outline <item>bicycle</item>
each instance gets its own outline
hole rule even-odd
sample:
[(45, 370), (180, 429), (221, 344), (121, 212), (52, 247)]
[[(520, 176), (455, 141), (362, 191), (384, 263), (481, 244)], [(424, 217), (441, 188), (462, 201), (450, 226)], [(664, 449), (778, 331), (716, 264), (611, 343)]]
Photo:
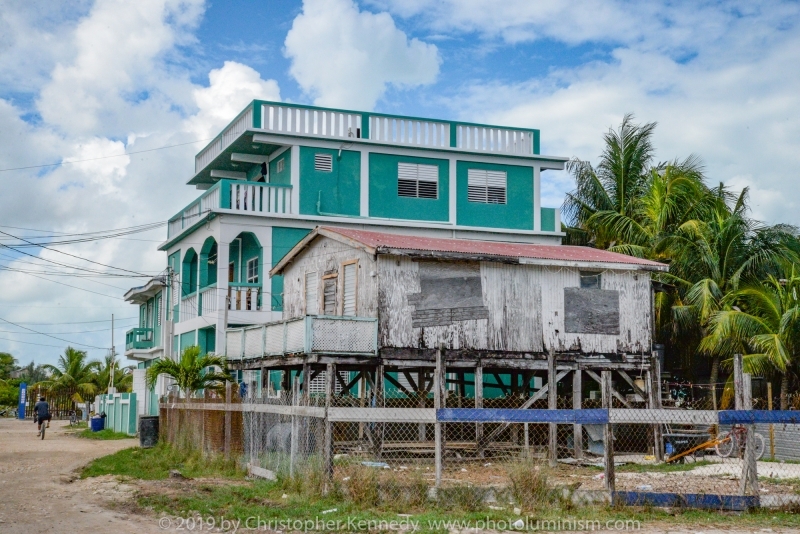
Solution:
[(78, 420), (77, 416), (76, 411), (72, 410), (74, 411), (70, 411), (70, 415), (69, 424), (70, 427), (75, 426), (78, 424)]
[[(746, 445), (748, 430), (744, 425), (733, 425), (730, 431), (721, 435), (718, 439), (714, 449), (720, 457), (727, 458), (731, 456), (736, 451), (738, 456), (743, 456), (744, 450)], [(765, 451), (765, 444), (763, 436), (755, 431), (753, 437), (754, 439), (755, 453), (756, 460), (762, 459)]]

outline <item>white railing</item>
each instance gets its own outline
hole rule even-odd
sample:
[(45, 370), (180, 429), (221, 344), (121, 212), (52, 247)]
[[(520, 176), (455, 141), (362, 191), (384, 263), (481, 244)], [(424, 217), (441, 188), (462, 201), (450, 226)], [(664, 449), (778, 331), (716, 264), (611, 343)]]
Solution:
[(207, 192), (200, 200), (200, 212), (203, 213), (210, 211), (212, 209), (220, 207), (220, 187), (215, 187)]
[(527, 155), (533, 154), (533, 132), (487, 126), (457, 125), (457, 148), (469, 150)]
[(360, 113), (311, 109), (271, 104), (262, 104), (262, 129), (273, 132), (336, 138), (354, 138), (358, 136), (362, 118)]
[(195, 173), (199, 172), (208, 165), (226, 148), (232, 143), (253, 124), (253, 113), (252, 106), (248, 106), (248, 108), (237, 117), (234, 122), (225, 129), (222, 134), (196, 156)]
[(438, 147), (450, 147), (450, 123), (379, 116), (370, 116), (370, 125), (369, 136), (370, 140), (419, 146)]
[(288, 214), (292, 213), (291, 200), (291, 187), (249, 183), (245, 182), (231, 182), (230, 187), (231, 209), (237, 211), (257, 213)]
[(238, 311), (257, 311), (261, 310), (260, 298), (261, 288), (254, 286), (242, 286), (230, 285), (228, 288), (228, 309)]
[(203, 289), (200, 294), (201, 310), (201, 314), (204, 316), (212, 314), (217, 312), (219, 307), (218, 302), (217, 287), (215, 286)]
[(226, 333), (226, 348), (228, 358), (248, 358), (266, 356), (279, 356), (288, 354), (317, 353), (374, 355), (377, 351), (377, 319), (356, 317), (307, 316), (257, 326), (228, 329)]
[(182, 218), (177, 218), (169, 221), (168, 228), (168, 237), (172, 237), (180, 233), (183, 227), (183, 223)]
[(198, 296), (196, 292), (194, 294), (184, 298), (181, 300), (179, 320), (182, 322), (198, 317)]

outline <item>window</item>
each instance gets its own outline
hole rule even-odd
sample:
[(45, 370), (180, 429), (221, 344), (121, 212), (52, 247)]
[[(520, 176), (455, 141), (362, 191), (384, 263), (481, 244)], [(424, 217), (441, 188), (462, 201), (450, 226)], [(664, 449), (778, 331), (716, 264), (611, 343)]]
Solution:
[(601, 272), (579, 271), (580, 281), (580, 289), (601, 289)]
[(347, 316), (352, 316), (356, 314), (356, 297), (357, 277), (356, 277), (358, 265), (356, 261), (348, 263), (342, 265), (343, 275), (342, 286), (342, 315)]
[(305, 310), (306, 315), (317, 315), (319, 310), (318, 285), (318, 276), (316, 271), (312, 272), (305, 273)]
[(336, 298), (337, 274), (335, 274), (327, 275), (323, 278), (323, 315), (336, 315)]
[(258, 258), (253, 258), (247, 261), (247, 283), (258, 283), (259, 279), (258, 274)]
[(162, 298), (163, 297), (159, 296), (156, 299), (155, 310), (156, 308), (156, 326), (161, 326), (162, 324)]
[(277, 162), (276, 167), (276, 172), (279, 173), (283, 172), (285, 168), (285, 160), (286, 159), (282, 158)]
[(507, 176), (506, 172), (500, 171), (493, 171), (478, 169), (468, 169), (468, 201), (473, 202), (495, 204), (506, 204)]
[(398, 163), (398, 196), (403, 197), (421, 198), (434, 199), (438, 199), (438, 167), (434, 165), (430, 165), (403, 163)]
[(316, 171), (327, 172), (332, 172), (332, 155), (326, 154), (317, 153), (314, 157), (314, 167)]

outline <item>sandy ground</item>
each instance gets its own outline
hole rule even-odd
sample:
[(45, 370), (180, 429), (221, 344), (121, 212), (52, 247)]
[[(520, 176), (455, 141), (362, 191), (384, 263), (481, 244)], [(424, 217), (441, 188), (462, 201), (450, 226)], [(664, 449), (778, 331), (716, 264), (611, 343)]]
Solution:
[(134, 489), (107, 477), (91, 480), (76, 480), (76, 470), (91, 460), (139, 444), (135, 439), (107, 441), (81, 439), (65, 433), (66, 421), (53, 421), (43, 441), (36, 436), (36, 426), (30, 421), (21, 421), (0, 417), (0, 532), (7, 534), (102, 532), (113, 532), (117, 534), (145, 534), (166, 532), (158, 527), (158, 518), (129, 515), (108, 508), (109, 501), (126, 501)]

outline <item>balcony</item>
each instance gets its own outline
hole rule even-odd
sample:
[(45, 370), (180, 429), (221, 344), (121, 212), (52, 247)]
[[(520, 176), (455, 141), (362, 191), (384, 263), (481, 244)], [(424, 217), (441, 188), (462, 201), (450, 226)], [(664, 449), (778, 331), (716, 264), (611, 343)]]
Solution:
[(154, 348), (154, 330), (151, 328), (134, 328), (126, 332), (126, 346), (125, 344), (126, 351), (139, 350), (148, 350)]
[(236, 180), (220, 180), (196, 200), (169, 220), (168, 227), (168, 239), (172, 238), (198, 223), (210, 212), (215, 209), (224, 209), (244, 214), (293, 214), (291, 202), (291, 186), (287, 185), (259, 183)]
[[(248, 131), (254, 134), (253, 142), (270, 144), (274, 141), (258, 139), (259, 134), (273, 134), (341, 140), (360, 139), (376, 143), (428, 148), (456, 149), (462, 151), (523, 156), (539, 155), (539, 130), (497, 126), (335, 109), (286, 104), (277, 102), (253, 101), (208, 145), (197, 154), (195, 162), (195, 176), (189, 184), (211, 183), (210, 168), (221, 169), (229, 167), (232, 153), (246, 152), (251, 143), (241, 141)], [(268, 151), (278, 149), (273, 145)]]
[(228, 329), (226, 333), (226, 354), (229, 359), (238, 359), (287, 356), (293, 354), (323, 354), (373, 356), (377, 355), (377, 319), (371, 318), (331, 316), (308, 316), (249, 327)]

